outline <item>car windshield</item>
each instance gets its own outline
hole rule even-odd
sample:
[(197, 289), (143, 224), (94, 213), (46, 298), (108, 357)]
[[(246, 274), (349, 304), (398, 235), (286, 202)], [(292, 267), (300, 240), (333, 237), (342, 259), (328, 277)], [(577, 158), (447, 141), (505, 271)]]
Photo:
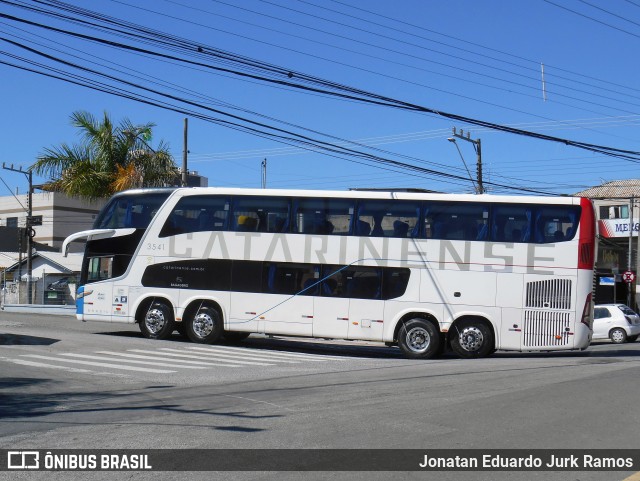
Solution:
[(635, 316), (638, 314), (628, 307), (624, 305), (620, 306), (617, 307), (626, 315), (631, 316)]

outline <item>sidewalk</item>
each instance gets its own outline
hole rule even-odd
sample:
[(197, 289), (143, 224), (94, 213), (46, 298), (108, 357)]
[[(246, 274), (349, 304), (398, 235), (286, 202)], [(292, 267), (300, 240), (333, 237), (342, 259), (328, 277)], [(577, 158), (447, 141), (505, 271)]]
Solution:
[(6, 304), (1, 306), (1, 310), (5, 312), (22, 313), (32, 313), (54, 315), (75, 316), (76, 309), (75, 305), (49, 305), (27, 304)]

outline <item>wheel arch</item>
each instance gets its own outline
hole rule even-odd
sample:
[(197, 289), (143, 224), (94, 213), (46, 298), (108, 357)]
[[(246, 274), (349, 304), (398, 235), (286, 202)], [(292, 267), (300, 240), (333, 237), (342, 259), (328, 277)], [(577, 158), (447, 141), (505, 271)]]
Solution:
[(171, 301), (167, 296), (161, 295), (149, 295), (141, 300), (137, 305), (134, 318), (136, 323), (139, 323), (144, 317), (146, 311), (150, 308), (153, 303), (157, 301), (161, 301), (168, 305), (169, 310), (173, 317), (173, 321), (175, 321), (175, 307)]
[(456, 333), (458, 327), (462, 324), (467, 321), (479, 321), (485, 324), (491, 331), (493, 338), (494, 344), (494, 348), (498, 341), (496, 329), (493, 324), (489, 318), (483, 315), (473, 314), (465, 314), (455, 319), (452, 323), (448, 330), (448, 343), (450, 343), (451, 333)]
[(412, 319), (416, 318), (420, 318), (426, 320), (430, 322), (434, 325), (438, 332), (442, 333), (439, 322), (436, 317), (432, 314), (428, 312), (420, 311), (410, 311), (403, 314), (398, 320), (395, 325), (393, 335), (393, 341), (397, 342), (398, 338), (398, 334), (404, 323)]
[(225, 319), (224, 311), (221, 305), (217, 300), (210, 298), (192, 298), (185, 307), (182, 314), (182, 320), (187, 319), (195, 315), (202, 306), (209, 307), (217, 311), (222, 321), (223, 327)]

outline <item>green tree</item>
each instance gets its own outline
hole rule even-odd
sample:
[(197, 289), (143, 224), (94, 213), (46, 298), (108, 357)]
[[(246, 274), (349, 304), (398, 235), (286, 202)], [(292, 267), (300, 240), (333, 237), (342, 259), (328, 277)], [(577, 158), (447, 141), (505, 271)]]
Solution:
[(57, 147), (45, 149), (44, 153), (30, 168), (37, 174), (52, 179), (43, 185), (45, 190), (58, 191), (73, 197), (92, 199), (109, 197), (115, 192), (132, 188), (161, 186), (174, 183), (178, 170), (166, 144), (161, 141), (157, 148), (152, 149), (147, 142), (151, 137), (152, 129), (156, 124), (133, 125), (129, 119), (122, 120), (116, 127), (106, 112), (100, 122), (88, 112), (78, 111), (71, 115), (71, 124), (80, 129), (82, 142), (72, 146), (64, 143)]

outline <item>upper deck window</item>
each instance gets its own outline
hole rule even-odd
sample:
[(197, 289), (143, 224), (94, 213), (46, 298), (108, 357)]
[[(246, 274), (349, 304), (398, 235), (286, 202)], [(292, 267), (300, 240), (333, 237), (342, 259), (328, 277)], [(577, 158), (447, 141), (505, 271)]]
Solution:
[(418, 221), (420, 210), (420, 203), (409, 201), (377, 200), (360, 200), (358, 208), (358, 213), (356, 225), (356, 235), (368, 235), (374, 237), (395, 237), (399, 238), (412, 237), (417, 237), (418, 225)]
[(353, 199), (321, 198), (301, 198), (294, 202), (295, 216), (295, 232), (309, 234), (348, 235), (351, 231), (351, 219), (353, 215), (355, 202)]
[(230, 201), (228, 197), (222, 196), (196, 195), (194, 196), (186, 196), (180, 199), (175, 206), (167, 219), (160, 232), (159, 237), (164, 237), (194, 232), (213, 231), (220, 231), (227, 230)]
[(153, 192), (119, 195), (115, 196), (106, 204), (97, 217), (93, 227), (94, 229), (117, 228), (135, 228), (142, 229), (146, 228), (157, 211), (171, 193), (166, 191), (164, 192)]
[(262, 197), (247, 196), (234, 198), (233, 209), (233, 222), (230, 230), (244, 232), (259, 232), (284, 233), (289, 231), (289, 199), (277, 197)]
[(477, 203), (438, 203), (434, 202), (426, 204), (425, 213), (425, 237), (433, 239), (483, 241), (488, 239), (489, 205)]

